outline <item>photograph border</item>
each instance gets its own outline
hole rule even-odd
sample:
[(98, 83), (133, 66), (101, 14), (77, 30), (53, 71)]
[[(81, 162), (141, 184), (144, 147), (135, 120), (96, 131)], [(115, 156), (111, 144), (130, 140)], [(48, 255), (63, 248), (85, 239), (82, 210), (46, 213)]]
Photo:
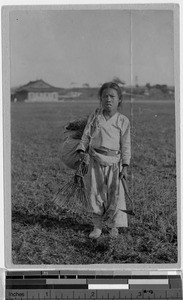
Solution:
[[(50, 270), (54, 269), (65, 270), (98, 270), (102, 271), (141, 270), (155, 270), (159, 269), (164, 270), (180, 270), (182, 258), (181, 255), (182, 244), (181, 235), (181, 180), (180, 157), (180, 31), (179, 8), (179, 4), (150, 4), (107, 4), (67, 5), (22, 5), (18, 6), (14, 5), (10, 6), (4, 6), (2, 9), (2, 59), (3, 99), (2, 103), (3, 107), (3, 131), (4, 169), (4, 196), (5, 218), (5, 267), (11, 270), (17, 269), (18, 270), (27, 269), (42, 270), (46, 269)], [(172, 10), (174, 14), (174, 61), (175, 95), (176, 132), (176, 163), (177, 185), (177, 213), (178, 235), (178, 262), (174, 264), (117, 264), (67, 265), (16, 265), (12, 263), (12, 253), (11, 249), (12, 245), (11, 236), (11, 159), (11, 132), (10, 101), (6, 101), (6, 99), (10, 99), (10, 47), (9, 32), (10, 28), (9, 23), (9, 16), (12, 11), (17, 10), (28, 10), (45, 10), (88, 10), (95, 9), (99, 10), (103, 9), (140, 10)]]

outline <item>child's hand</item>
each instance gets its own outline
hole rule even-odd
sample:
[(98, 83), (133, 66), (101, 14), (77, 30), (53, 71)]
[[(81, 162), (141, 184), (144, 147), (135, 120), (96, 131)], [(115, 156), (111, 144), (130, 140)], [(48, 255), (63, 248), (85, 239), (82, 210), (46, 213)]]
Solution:
[(82, 168), (82, 172), (83, 176), (87, 174), (90, 160), (89, 157), (88, 153), (87, 155), (83, 150), (79, 150), (77, 151), (78, 153), (79, 159), (78, 161), (80, 165), (81, 163)]
[(126, 181), (128, 176), (127, 170), (127, 166), (123, 166), (123, 168), (119, 175), (120, 179), (124, 178)]
[(76, 151), (78, 152), (79, 160), (81, 163), (83, 161), (84, 157), (84, 152), (85, 151), (81, 150)]

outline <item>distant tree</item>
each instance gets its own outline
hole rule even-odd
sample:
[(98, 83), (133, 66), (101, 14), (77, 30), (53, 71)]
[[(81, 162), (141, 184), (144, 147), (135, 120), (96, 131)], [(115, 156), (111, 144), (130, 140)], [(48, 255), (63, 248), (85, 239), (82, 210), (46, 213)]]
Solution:
[(164, 85), (161, 86), (161, 89), (164, 94), (167, 94), (168, 92), (168, 86), (164, 84)]
[(154, 87), (159, 90), (162, 90), (160, 91), (164, 94), (168, 94), (168, 86), (166, 84), (160, 85), (161, 84), (156, 84)]
[(155, 87), (157, 89), (161, 90), (161, 85), (160, 84), (156, 84)]
[(150, 90), (151, 86), (150, 83), (146, 83), (146, 85), (145, 85), (148, 90)]

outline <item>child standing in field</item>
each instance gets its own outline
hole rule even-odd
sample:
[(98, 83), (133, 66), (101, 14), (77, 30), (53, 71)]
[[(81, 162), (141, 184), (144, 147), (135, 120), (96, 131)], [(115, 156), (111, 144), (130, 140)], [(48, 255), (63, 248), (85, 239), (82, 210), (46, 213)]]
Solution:
[(80, 160), (83, 160), (85, 152), (88, 152), (90, 157), (90, 162), (88, 168), (88, 172), (86, 176), (86, 181), (88, 189), (89, 199), (90, 199), (93, 211), (93, 222), (94, 228), (88, 237), (96, 239), (102, 234), (102, 221), (105, 221), (106, 225), (110, 228), (110, 233), (112, 237), (118, 237), (118, 227), (128, 227), (127, 214), (122, 210), (126, 210), (125, 196), (121, 178), (127, 179), (127, 169), (130, 162), (131, 155), (130, 140), (130, 124), (128, 118), (126, 117), (118, 111), (122, 100), (122, 95), (120, 87), (115, 82), (109, 82), (103, 84), (99, 91), (100, 104), (100, 108), (90, 115), (81, 140), (77, 148), (79, 154)]

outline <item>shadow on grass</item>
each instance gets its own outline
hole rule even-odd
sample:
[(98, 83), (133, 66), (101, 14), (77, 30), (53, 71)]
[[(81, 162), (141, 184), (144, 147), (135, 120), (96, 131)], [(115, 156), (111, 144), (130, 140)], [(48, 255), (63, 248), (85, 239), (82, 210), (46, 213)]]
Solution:
[(73, 230), (76, 232), (81, 231), (88, 233), (90, 232), (92, 227), (89, 223), (84, 221), (80, 216), (76, 215), (73, 217), (63, 213), (59, 217), (48, 215), (42, 215), (26, 214), (22, 212), (18, 211), (12, 213), (12, 222), (18, 222), (18, 223), (23, 225), (24, 226), (30, 225), (32, 226), (38, 224), (46, 229), (53, 229), (59, 228)]
[(76, 239), (72, 239), (71, 243), (73, 246), (79, 250), (83, 250), (84, 249), (88, 251), (91, 255), (92, 257), (93, 255), (93, 251), (102, 252), (104, 252), (108, 250), (109, 248), (110, 239), (108, 235), (103, 235), (97, 239), (91, 239), (87, 236), (85, 239), (81, 240)]

